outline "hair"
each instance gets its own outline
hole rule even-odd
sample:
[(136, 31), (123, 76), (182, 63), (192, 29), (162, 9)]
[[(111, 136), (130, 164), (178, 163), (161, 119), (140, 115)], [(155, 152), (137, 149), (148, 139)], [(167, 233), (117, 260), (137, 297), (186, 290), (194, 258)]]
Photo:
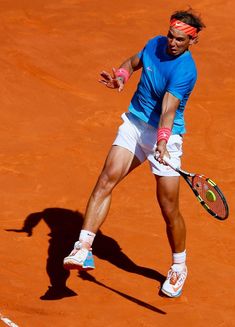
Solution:
[(175, 19), (179, 20), (197, 29), (197, 32), (199, 32), (204, 28), (206, 27), (204, 23), (202, 21), (200, 15), (198, 15), (194, 12), (192, 8), (188, 8), (190, 9), (182, 11), (177, 11), (173, 13), (170, 19), (170, 20)]

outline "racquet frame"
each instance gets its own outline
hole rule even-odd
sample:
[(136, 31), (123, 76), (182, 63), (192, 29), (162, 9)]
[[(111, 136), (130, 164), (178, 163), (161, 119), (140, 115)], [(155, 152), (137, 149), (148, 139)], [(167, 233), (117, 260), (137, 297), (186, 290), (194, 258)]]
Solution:
[[(214, 217), (220, 220), (224, 220), (228, 218), (229, 212), (229, 210), (227, 202), (222, 192), (216, 184), (216, 183), (209, 178), (208, 178), (203, 175), (196, 174), (187, 172), (188, 171), (183, 170), (180, 168), (173, 165), (168, 157), (164, 156), (163, 160), (167, 165), (180, 174), (184, 179), (190, 187), (198, 200), (202, 206), (206, 209), (206, 211)], [(221, 217), (213, 211), (210, 208), (205, 202), (202, 198), (199, 193), (193, 186), (193, 181), (192, 183), (194, 177), (199, 177), (204, 179), (214, 188), (221, 198), (222, 201), (225, 209), (225, 216)]]

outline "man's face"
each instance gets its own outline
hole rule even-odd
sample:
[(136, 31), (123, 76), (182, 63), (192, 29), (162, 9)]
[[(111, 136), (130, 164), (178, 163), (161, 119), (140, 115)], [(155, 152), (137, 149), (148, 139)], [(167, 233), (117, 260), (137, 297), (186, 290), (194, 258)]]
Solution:
[(168, 54), (175, 56), (177, 56), (185, 52), (188, 48), (193, 42), (193, 39), (191, 38), (186, 34), (182, 31), (179, 30), (172, 27), (170, 27), (167, 37), (168, 39), (168, 45), (167, 50)]

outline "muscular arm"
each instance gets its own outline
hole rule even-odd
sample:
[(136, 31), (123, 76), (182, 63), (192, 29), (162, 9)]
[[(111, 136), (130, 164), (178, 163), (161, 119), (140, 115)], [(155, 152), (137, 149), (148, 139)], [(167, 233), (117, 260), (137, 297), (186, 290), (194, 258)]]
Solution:
[[(162, 106), (162, 112), (159, 123), (158, 127), (166, 127), (172, 129), (174, 121), (175, 114), (178, 107), (180, 103), (180, 100), (168, 92), (166, 92), (163, 99)], [(162, 140), (157, 143), (156, 151), (158, 151), (160, 155), (159, 157), (159, 161), (162, 161), (163, 156), (169, 153), (167, 153), (166, 144), (166, 140)]]
[(162, 111), (158, 127), (167, 127), (171, 129), (172, 129), (174, 121), (174, 119), (176, 111), (177, 110), (180, 103), (180, 100), (168, 92), (166, 92), (163, 99), (162, 106)]
[(135, 55), (129, 58), (122, 63), (119, 68), (123, 68), (127, 70), (130, 74), (130, 75), (135, 71), (141, 68), (142, 68), (142, 63), (140, 59), (136, 53)]
[[(122, 91), (124, 87), (124, 78), (122, 77), (117, 77), (116, 74), (116, 69), (112, 68), (113, 76), (107, 72), (102, 70), (101, 75), (102, 79), (99, 81), (103, 84), (110, 88), (118, 88), (119, 91)], [(141, 68), (142, 68), (142, 63), (140, 59), (137, 54), (136, 54), (126, 60), (121, 64), (119, 68), (122, 68), (128, 71), (130, 76), (131, 76), (133, 72)]]

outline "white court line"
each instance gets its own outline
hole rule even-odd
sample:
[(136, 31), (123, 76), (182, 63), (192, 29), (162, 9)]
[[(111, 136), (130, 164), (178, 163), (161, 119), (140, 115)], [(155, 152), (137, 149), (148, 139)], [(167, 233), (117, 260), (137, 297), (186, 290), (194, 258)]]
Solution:
[(7, 326), (14, 327), (20, 327), (9, 319), (10, 318), (5, 317), (0, 313), (0, 320), (4, 322)]

